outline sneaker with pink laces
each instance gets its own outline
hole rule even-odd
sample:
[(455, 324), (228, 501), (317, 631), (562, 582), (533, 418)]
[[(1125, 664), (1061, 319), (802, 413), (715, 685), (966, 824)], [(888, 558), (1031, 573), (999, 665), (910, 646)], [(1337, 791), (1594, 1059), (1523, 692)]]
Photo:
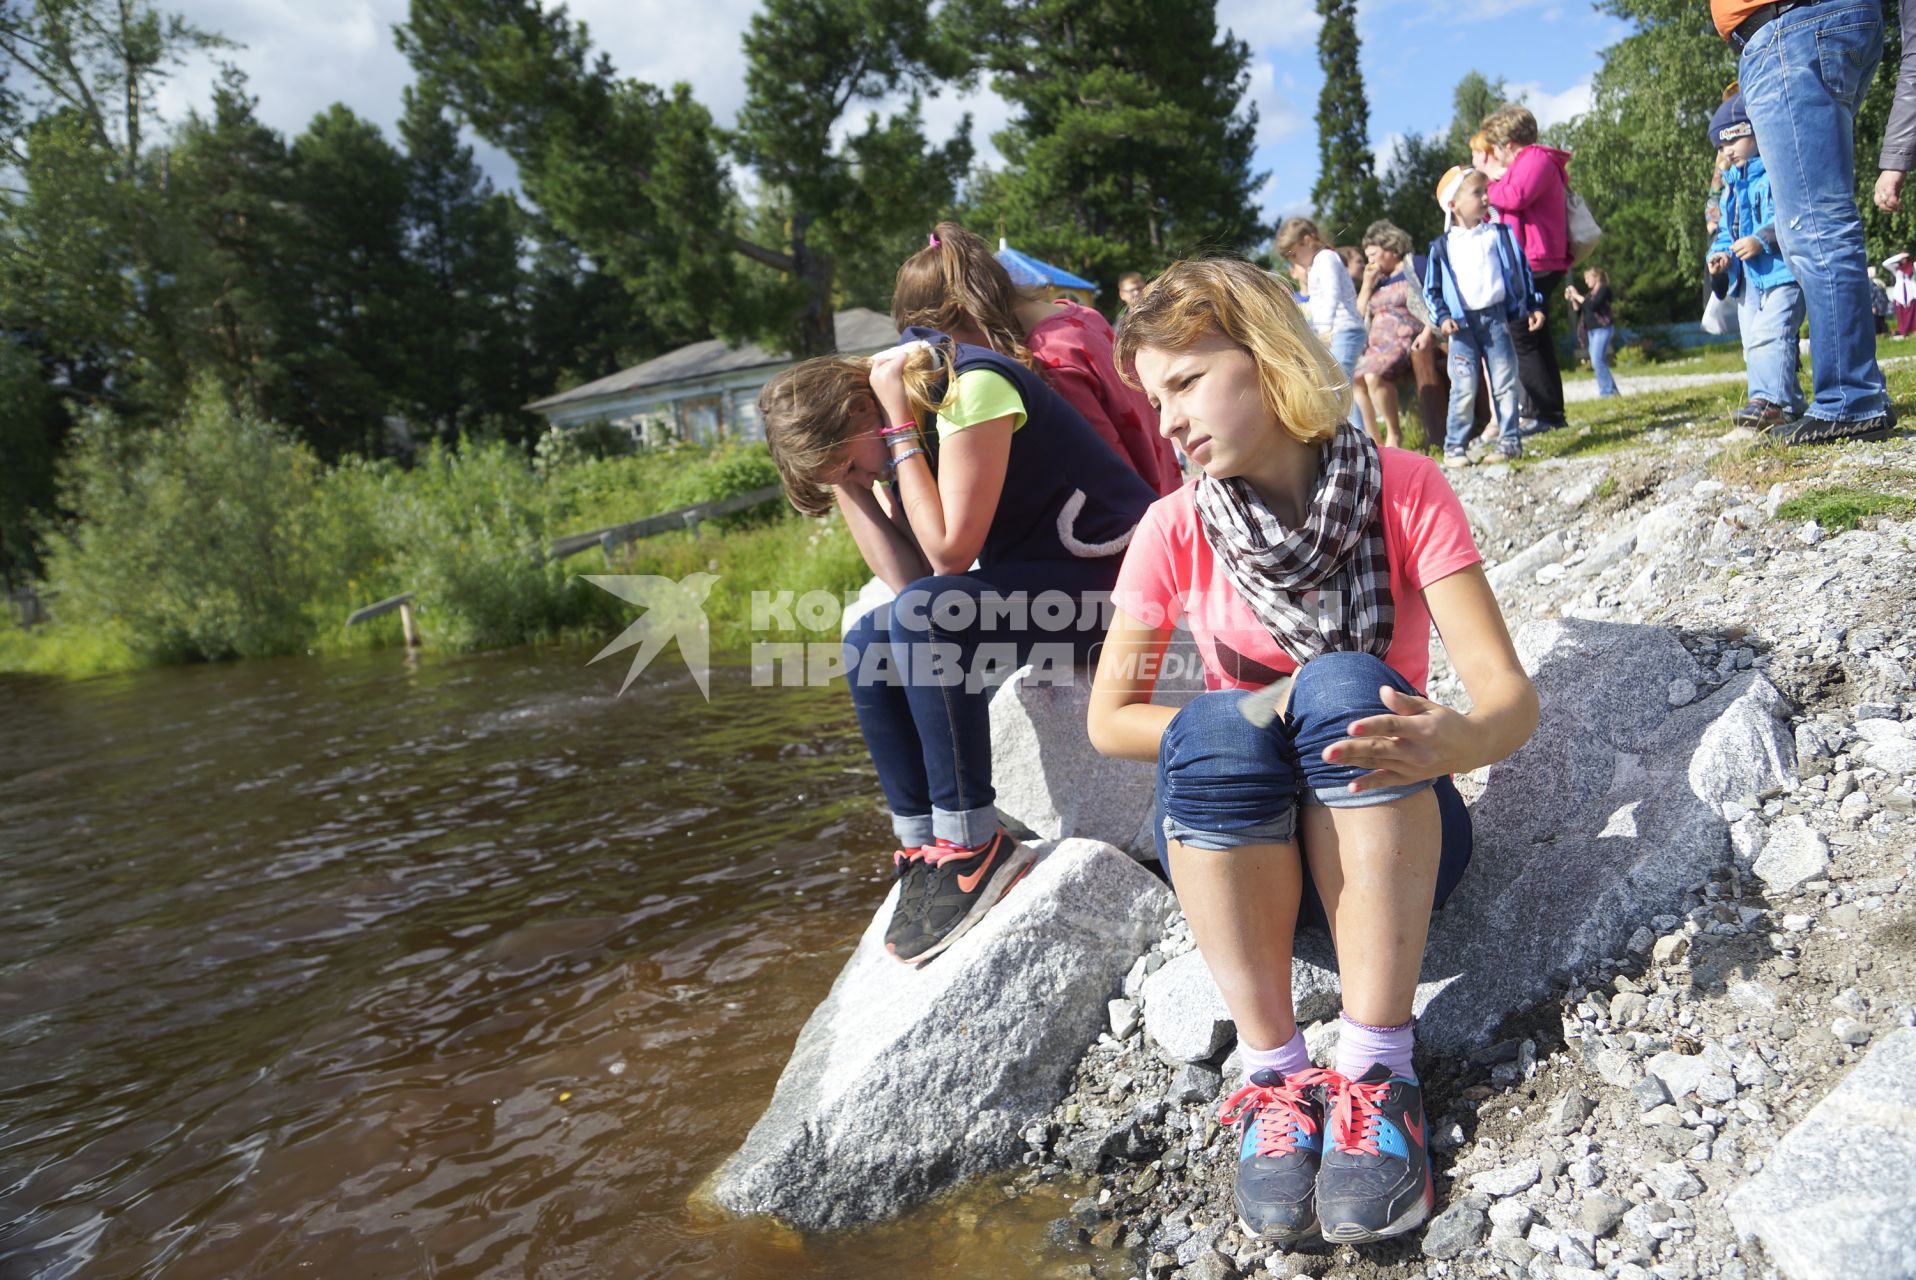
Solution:
[(1221, 1106), (1218, 1122), (1240, 1126), (1233, 1198), (1241, 1229), (1254, 1239), (1288, 1246), (1317, 1236), (1316, 1187), (1323, 1148), (1326, 1086), (1335, 1078), (1332, 1073), (1312, 1068), (1286, 1076), (1274, 1070), (1259, 1070)]

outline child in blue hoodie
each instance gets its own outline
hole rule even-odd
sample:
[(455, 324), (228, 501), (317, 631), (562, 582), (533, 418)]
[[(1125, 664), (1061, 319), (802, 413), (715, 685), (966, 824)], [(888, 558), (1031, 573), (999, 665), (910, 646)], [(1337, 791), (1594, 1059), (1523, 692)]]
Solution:
[(1479, 363), (1487, 364), (1494, 412), (1500, 429), (1498, 450), (1484, 461), (1507, 461), (1521, 455), (1517, 355), (1507, 324), (1522, 317), (1533, 333), (1544, 323), (1543, 303), (1524, 255), (1518, 249), (1507, 225), (1488, 221), (1487, 174), (1461, 165), (1448, 171), (1438, 185), (1437, 198), (1446, 215), (1446, 230), (1431, 243), (1423, 284), (1432, 323), (1448, 337), (1451, 391), (1445, 446), (1446, 467), (1470, 466), (1467, 443), (1472, 430)]
[(1734, 423), (1761, 430), (1797, 419), (1808, 408), (1800, 386), (1798, 334), (1806, 312), (1802, 291), (1778, 246), (1771, 186), (1741, 94), (1733, 93), (1719, 106), (1710, 123), (1710, 140), (1718, 151), (1724, 181), (1720, 219), (1706, 261), (1717, 296), (1735, 296), (1749, 386), (1749, 402), (1731, 415)]

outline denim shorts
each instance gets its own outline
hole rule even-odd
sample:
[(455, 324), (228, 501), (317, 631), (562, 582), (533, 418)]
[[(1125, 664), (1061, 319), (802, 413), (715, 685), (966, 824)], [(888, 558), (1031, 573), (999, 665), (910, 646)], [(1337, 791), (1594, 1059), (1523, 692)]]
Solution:
[[(1450, 777), (1357, 793), (1347, 790), (1351, 781), (1368, 771), (1361, 766), (1324, 762), (1322, 750), (1345, 737), (1352, 720), (1391, 712), (1380, 702), (1379, 687), (1385, 684), (1415, 694), (1408, 682), (1378, 658), (1364, 653), (1329, 653), (1308, 662), (1297, 674), (1286, 715), (1261, 729), (1250, 724), (1237, 709), (1245, 690), (1212, 691), (1198, 696), (1179, 711), (1165, 731), (1160, 746), (1154, 830), (1161, 863), (1169, 880), (1168, 839), (1207, 850), (1226, 850), (1252, 844), (1288, 843), (1297, 837), (1299, 805), (1316, 804), (1331, 808), (1356, 808), (1392, 802), (1431, 787), (1435, 791), (1441, 826), (1439, 865), (1434, 906), (1441, 906), (1462, 876), (1472, 854), (1469, 812)], [(1326, 926), (1326, 917), (1305, 862), (1301, 923)]]

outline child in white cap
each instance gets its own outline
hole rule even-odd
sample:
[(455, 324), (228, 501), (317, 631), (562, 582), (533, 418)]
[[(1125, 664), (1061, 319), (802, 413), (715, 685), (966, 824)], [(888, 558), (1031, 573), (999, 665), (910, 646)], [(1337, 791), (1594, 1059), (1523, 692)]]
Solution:
[(1449, 337), (1451, 392), (1445, 444), (1446, 467), (1469, 466), (1468, 448), (1480, 361), (1488, 366), (1494, 414), (1499, 426), (1499, 447), (1485, 462), (1504, 462), (1521, 455), (1517, 357), (1507, 324), (1521, 317), (1532, 332), (1544, 323), (1543, 303), (1524, 255), (1518, 250), (1507, 226), (1488, 221), (1487, 176), (1481, 171), (1459, 165), (1449, 170), (1437, 186), (1437, 199), (1446, 216), (1446, 231), (1432, 241), (1423, 284), (1432, 323)]

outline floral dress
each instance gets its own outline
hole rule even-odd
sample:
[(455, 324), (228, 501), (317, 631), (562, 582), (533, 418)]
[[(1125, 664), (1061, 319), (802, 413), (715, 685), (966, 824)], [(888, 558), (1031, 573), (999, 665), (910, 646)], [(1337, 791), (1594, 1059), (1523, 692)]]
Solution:
[(1409, 368), (1412, 344), (1423, 328), (1408, 308), (1409, 281), (1406, 273), (1401, 270), (1374, 286), (1368, 303), (1369, 325), (1368, 343), (1355, 368), (1357, 377), (1380, 377), (1390, 381), (1399, 378)]

